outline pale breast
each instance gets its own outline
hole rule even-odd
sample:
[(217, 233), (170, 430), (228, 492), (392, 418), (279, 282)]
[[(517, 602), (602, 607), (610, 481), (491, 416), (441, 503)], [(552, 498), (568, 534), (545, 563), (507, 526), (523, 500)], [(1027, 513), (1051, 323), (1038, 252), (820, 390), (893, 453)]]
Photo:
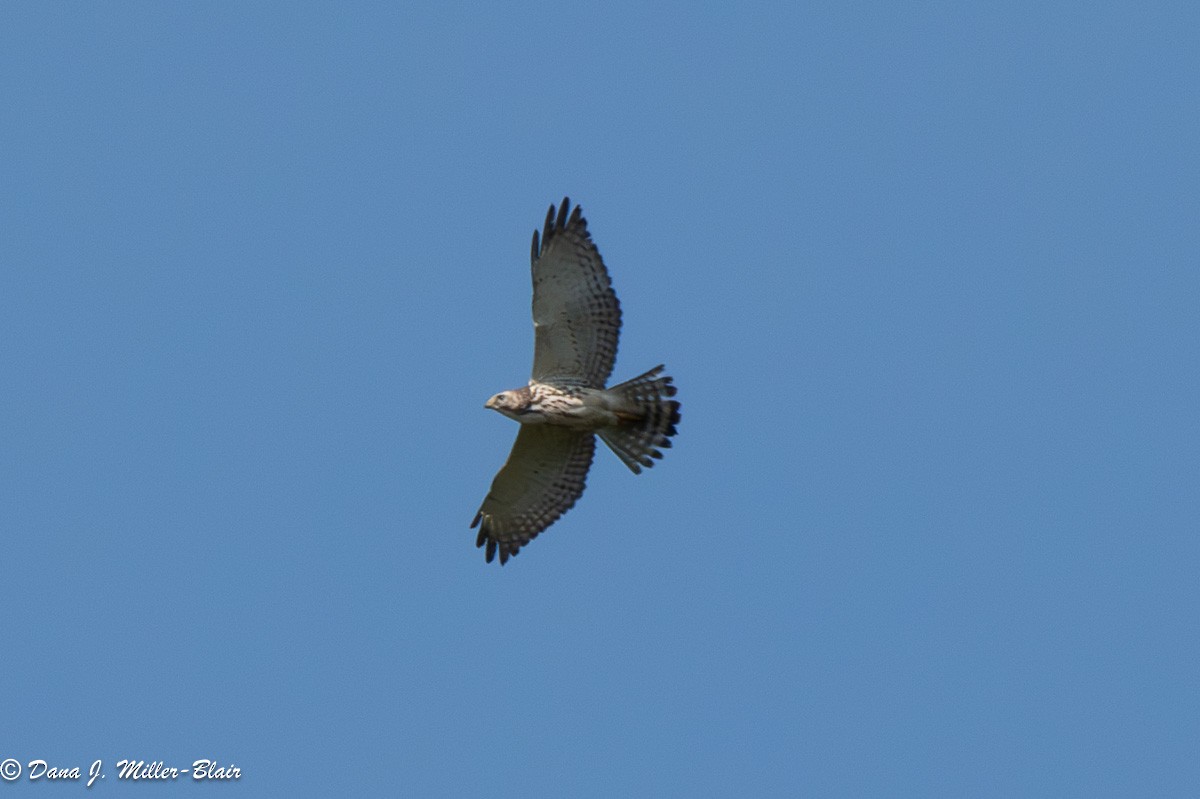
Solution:
[(594, 430), (617, 424), (618, 418), (609, 407), (609, 402), (605, 391), (582, 387), (562, 387), (531, 381), (530, 386), (532, 398), (528, 414), (521, 420), (526, 423), (546, 423), (580, 429)]

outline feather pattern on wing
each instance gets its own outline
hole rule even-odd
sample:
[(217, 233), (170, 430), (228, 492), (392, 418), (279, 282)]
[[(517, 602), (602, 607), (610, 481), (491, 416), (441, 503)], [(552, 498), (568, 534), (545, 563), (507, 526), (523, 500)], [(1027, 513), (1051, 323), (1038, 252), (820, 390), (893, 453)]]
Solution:
[(549, 207), (541, 240), (535, 230), (532, 243), (533, 318), (535, 326), (535, 350), (532, 378), (537, 381), (577, 382), (590, 387), (603, 388), (611, 373), (616, 357), (621, 319), (621, 310), (604, 263), (590, 236), (579, 206), (569, 213), (569, 199), (565, 197), (557, 213), (554, 204)]
[(481, 526), (476, 546), (487, 546), (486, 560), (491, 563), (498, 549), (502, 565), (525, 545), (572, 507), (584, 491), (586, 478), (594, 455), (595, 441), (594, 434), (551, 425), (522, 425), (506, 464), (499, 471), (471, 527)]

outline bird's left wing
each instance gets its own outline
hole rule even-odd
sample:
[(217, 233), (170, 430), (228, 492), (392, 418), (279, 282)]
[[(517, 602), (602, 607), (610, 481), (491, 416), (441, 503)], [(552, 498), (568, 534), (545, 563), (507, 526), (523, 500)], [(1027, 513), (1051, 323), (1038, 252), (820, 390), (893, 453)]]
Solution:
[(557, 213), (553, 204), (549, 207), (541, 241), (536, 230), (533, 235), (531, 256), (533, 292), (532, 310), (535, 327), (535, 350), (532, 378), (537, 381), (576, 382), (603, 389), (616, 359), (621, 312), (609, 275), (588, 230), (579, 206), (569, 213), (569, 200), (565, 197)]
[(594, 434), (551, 425), (522, 425), (507, 461), (495, 477), (490, 490), (470, 527), (480, 526), (477, 547), (487, 546), (486, 561), (491, 562), (499, 550), (501, 564), (571, 508), (584, 491), (586, 476), (594, 456)]

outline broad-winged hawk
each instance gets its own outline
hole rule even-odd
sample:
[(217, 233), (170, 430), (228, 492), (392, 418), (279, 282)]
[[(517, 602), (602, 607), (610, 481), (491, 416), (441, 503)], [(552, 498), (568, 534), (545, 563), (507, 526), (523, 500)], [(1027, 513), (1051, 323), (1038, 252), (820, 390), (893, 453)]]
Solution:
[(670, 444), (681, 416), (671, 377), (662, 374), (662, 365), (624, 383), (605, 389), (616, 357), (621, 310), (599, 252), (592, 241), (579, 205), (571, 211), (566, 197), (558, 209), (550, 205), (541, 239), (535, 229), (532, 242), (533, 317), (535, 329), (535, 350), (532, 377), (527, 386), (496, 394), (485, 405), (522, 423), (512, 450), (470, 527), (480, 527), (476, 546), (486, 546), (486, 561), (491, 562), (499, 551), (501, 565), (572, 507), (583, 492), (598, 435), (635, 474), (652, 464)]

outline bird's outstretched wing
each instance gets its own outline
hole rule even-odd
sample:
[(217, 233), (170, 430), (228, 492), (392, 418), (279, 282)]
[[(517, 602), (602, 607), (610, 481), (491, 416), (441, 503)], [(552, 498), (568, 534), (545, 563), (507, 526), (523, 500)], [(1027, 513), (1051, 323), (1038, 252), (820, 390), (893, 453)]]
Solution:
[(470, 527), (480, 527), (476, 546), (486, 546), (486, 561), (491, 562), (499, 550), (501, 564), (571, 508), (584, 491), (586, 476), (593, 458), (595, 445), (594, 434), (551, 425), (522, 425), (507, 461), (495, 477), (490, 490)]
[(541, 240), (535, 230), (532, 241), (533, 318), (535, 326), (535, 350), (532, 377), (536, 381), (568, 383), (575, 382), (598, 388), (604, 387), (615, 362), (621, 318), (621, 310), (602, 259), (590, 236), (579, 205), (569, 214), (569, 200), (565, 197), (557, 213), (554, 204), (549, 207)]

